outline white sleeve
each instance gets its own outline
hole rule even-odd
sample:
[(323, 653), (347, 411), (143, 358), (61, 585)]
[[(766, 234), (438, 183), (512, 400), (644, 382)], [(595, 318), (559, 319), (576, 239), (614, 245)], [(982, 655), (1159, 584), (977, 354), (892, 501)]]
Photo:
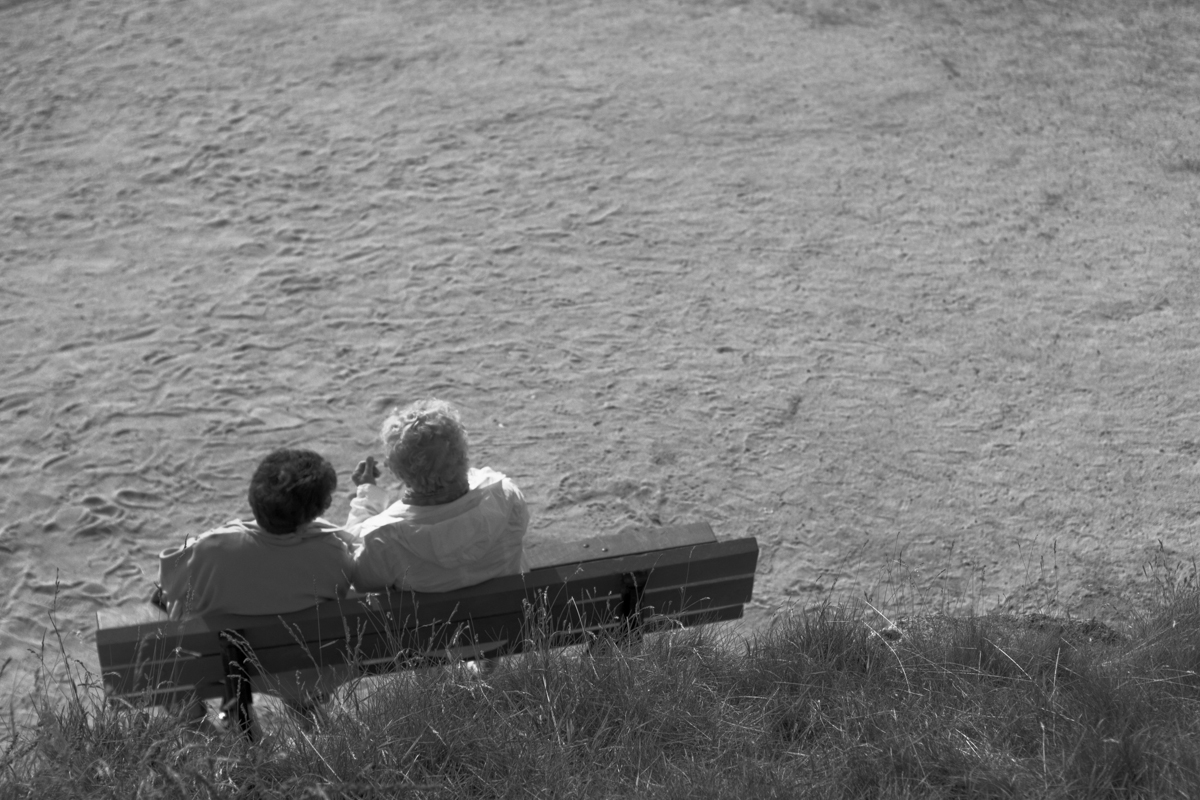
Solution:
[(526, 500), (516, 484), (505, 478), (506, 494), (511, 504), (507, 532), (510, 537), (521, 544), (521, 552), (519, 566), (520, 573), (530, 572), (530, 565), (524, 549), (523, 539), (527, 532), (530, 521), (530, 516)]
[(356, 496), (352, 499), (350, 511), (344, 527), (352, 533), (358, 535), (358, 529), (364, 521), (384, 511), (387, 505), (387, 497), (386, 492), (375, 484), (360, 484), (357, 488)]
[(393, 572), (391, 568), (388, 549), (379, 537), (367, 536), (353, 553), (354, 569), (352, 583), (355, 590), (364, 593), (383, 591), (391, 589)]

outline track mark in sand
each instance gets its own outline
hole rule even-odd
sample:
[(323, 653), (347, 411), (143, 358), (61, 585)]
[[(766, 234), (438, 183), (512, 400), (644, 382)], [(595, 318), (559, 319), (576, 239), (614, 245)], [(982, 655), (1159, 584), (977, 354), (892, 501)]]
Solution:
[[(279, 242), (293, 244), (298, 243), (307, 244), (324, 241), (323, 237), (318, 236), (303, 228), (286, 227), (277, 229), (274, 233), (274, 239)], [(281, 291), (306, 291), (321, 288), (318, 279), (299, 279), (285, 279), (281, 284)]]
[(57, 349), (58, 352), (68, 352), (83, 348), (94, 347), (100, 343), (94, 339), (83, 339), (62, 344)]
[(82, 595), (93, 597), (106, 597), (111, 595), (112, 591), (101, 583), (92, 581), (88, 581), (83, 583), (72, 590), (71, 594)]
[(29, 575), (27, 572), (27, 578), (24, 582), (24, 588), (32, 592), (40, 594), (55, 594), (82, 586), (84, 582), (81, 580), (70, 582), (64, 582), (60, 580), (50, 581), (41, 581), (29, 580)]
[(261, 424), (268, 430), (282, 430), (298, 428), (305, 424), (304, 420), (288, 414), (264, 408), (255, 408), (250, 411), (249, 415), (252, 421), (250, 424)]
[(106, 568), (103, 573), (106, 578), (111, 576), (124, 577), (140, 577), (143, 573), (141, 567), (126, 556)]
[(0, 412), (24, 408), (45, 395), (40, 391), (20, 391), (0, 397)]
[(84, 508), (71, 525), (68, 517), (57, 516), (51, 524), (57, 527), (69, 527), (71, 539), (86, 539), (108, 537), (117, 532), (116, 523), (126, 518), (125, 511), (106, 498), (96, 495), (90, 495), (83, 498), (78, 504)]
[(83, 498), (80, 502), (90, 513), (106, 517), (118, 517), (123, 516), (123, 511), (107, 499), (103, 497), (95, 495), (90, 495)]
[(321, 291), (331, 287), (329, 282), (319, 277), (308, 277), (293, 276), (282, 279), (278, 286), (280, 292), (290, 295), (305, 292)]
[(123, 488), (117, 491), (114, 497), (115, 503), (128, 508), (160, 508), (166, 506), (168, 501), (157, 493), (141, 491)]
[(31, 459), (18, 454), (0, 454), (0, 473), (17, 472), (21, 473), (25, 472), (26, 465), (30, 463)]
[(160, 326), (149, 326), (108, 337), (109, 343), (127, 342), (145, 338), (154, 335), (160, 330)]
[(571, 472), (561, 478), (556, 488), (551, 491), (551, 499), (546, 506), (547, 510), (551, 510), (567, 506), (583, 503), (604, 495), (603, 491), (591, 485), (595, 476), (582, 476), (578, 473)]
[(86, 511), (79, 518), (78, 524), (71, 531), (71, 539), (98, 539), (98, 537), (111, 536), (117, 532), (114, 523), (120, 516), (124, 516), (124, 512), (119, 511), (118, 515), (114, 516), (104, 515), (99, 517), (90, 511)]
[(39, 469), (43, 471), (47, 470), (70, 456), (70, 453), (61, 453), (50, 456), (41, 463)]
[(88, 539), (112, 536), (115, 532), (114, 526), (108, 520), (94, 520), (70, 532), (73, 539)]
[(601, 224), (614, 215), (619, 213), (623, 210), (623, 206), (618, 203), (598, 210), (591, 214), (591, 216), (586, 217), (584, 221), (586, 225), (592, 226)]

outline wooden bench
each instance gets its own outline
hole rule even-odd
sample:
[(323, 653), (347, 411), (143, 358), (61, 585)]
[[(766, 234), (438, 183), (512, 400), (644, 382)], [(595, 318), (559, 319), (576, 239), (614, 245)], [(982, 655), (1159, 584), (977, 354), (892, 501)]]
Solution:
[(234, 721), (247, 732), (251, 689), (270, 691), (269, 677), (341, 668), (377, 674), (427, 664), (433, 658), (480, 659), (518, 653), (535, 644), (554, 647), (593, 642), (597, 636), (638, 634), (640, 629), (686, 626), (740, 618), (752, 593), (759, 546), (752, 537), (718, 543), (708, 523), (641, 529), (571, 543), (542, 542), (529, 549), (531, 571), (444, 593), (395, 592), (328, 602), (304, 611), (278, 616), (216, 616), (173, 622), (151, 605), (98, 612), (97, 649), (108, 698), (139, 706), (184, 702), (193, 697), (224, 697)]

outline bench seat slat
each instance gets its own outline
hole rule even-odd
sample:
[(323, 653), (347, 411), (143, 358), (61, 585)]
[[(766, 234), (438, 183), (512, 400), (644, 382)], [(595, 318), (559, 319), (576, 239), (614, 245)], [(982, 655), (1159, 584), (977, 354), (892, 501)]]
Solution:
[(710, 525), (704, 521), (682, 525), (662, 527), (633, 528), (617, 534), (566, 542), (557, 539), (539, 542), (526, 549), (530, 570), (536, 570), (545, 567), (611, 558), (696, 544), (714, 543), (716, 539)]

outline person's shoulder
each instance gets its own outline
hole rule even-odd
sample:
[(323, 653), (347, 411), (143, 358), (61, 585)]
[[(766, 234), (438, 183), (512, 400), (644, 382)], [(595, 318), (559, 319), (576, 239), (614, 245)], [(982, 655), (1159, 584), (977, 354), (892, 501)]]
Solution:
[(346, 532), (343, 527), (333, 522), (322, 517), (318, 517), (302, 526), (300, 530), (309, 531), (317, 535), (324, 534), (330, 534), (335, 535)]
[(323, 518), (319, 517), (308, 524), (304, 527), (311, 531), (314, 539), (323, 545), (340, 549), (347, 549), (355, 543), (357, 537), (344, 527)]
[(506, 475), (501, 475), (500, 485), (505, 495), (511, 499), (524, 501), (524, 496), (516, 481)]
[(489, 491), (502, 496), (510, 503), (524, 503), (525, 499), (516, 482), (505, 474), (487, 467), (472, 470), (471, 485), (475, 488), (480, 490)]
[(190, 541), (189, 546), (194, 547), (217, 547), (229, 545), (243, 537), (256, 535), (263, 532), (253, 520), (232, 519), (221, 525), (210, 529), (196, 536)]
[(388, 537), (407, 536), (420, 528), (419, 524), (412, 521), (403, 511), (407, 511), (407, 506), (400, 512), (394, 513), (391, 509), (368, 519), (356, 531), (356, 536), (361, 541), (388, 539)]
[(516, 488), (516, 483), (504, 473), (489, 467), (473, 468), (469, 471), (469, 483), (472, 489), (484, 489), (497, 486)]

